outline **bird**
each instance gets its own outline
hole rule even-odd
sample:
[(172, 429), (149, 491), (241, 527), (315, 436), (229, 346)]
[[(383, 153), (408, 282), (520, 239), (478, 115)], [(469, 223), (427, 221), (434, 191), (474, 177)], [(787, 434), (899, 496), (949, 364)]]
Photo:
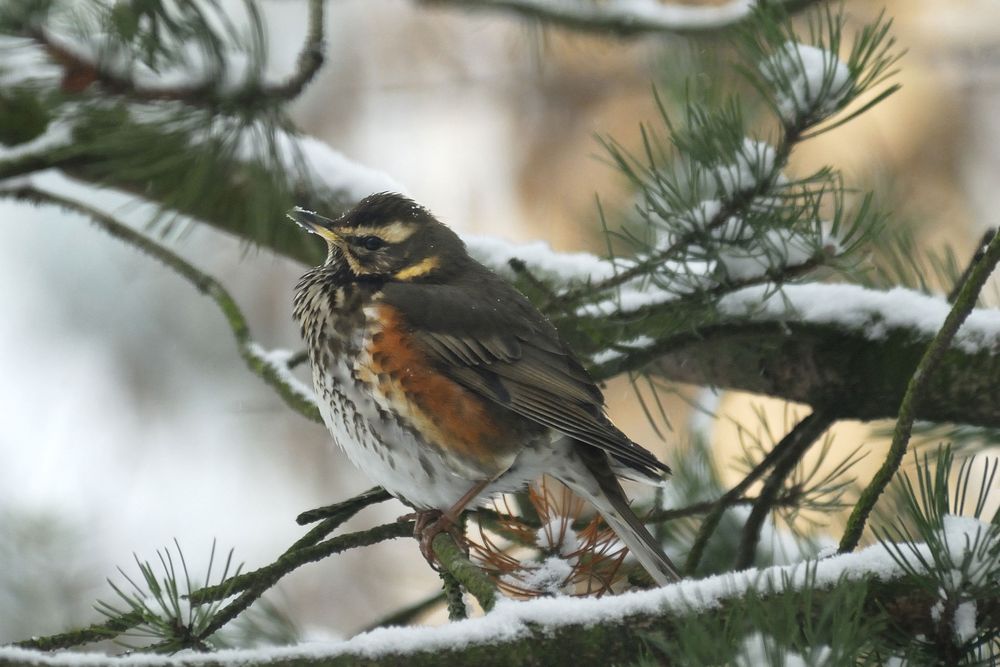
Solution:
[(326, 262), (307, 271), (296, 284), (292, 312), (307, 348), (318, 406), (333, 439), (357, 468), (394, 496), (416, 509), (414, 534), (426, 559), (434, 565), (431, 542), (440, 531), (454, 531), (463, 511), (502, 493), (516, 492), (545, 474), (557, 479), (592, 504), (659, 586), (680, 579), (677, 569), (631, 508), (619, 477), (660, 484), (670, 469), (620, 430), (607, 418), (603, 393), (548, 319), (514, 286), (470, 256), (462, 239), (424, 207), (399, 193), (383, 192), (367, 196), (334, 220), (296, 206), (287, 217), (327, 241)]

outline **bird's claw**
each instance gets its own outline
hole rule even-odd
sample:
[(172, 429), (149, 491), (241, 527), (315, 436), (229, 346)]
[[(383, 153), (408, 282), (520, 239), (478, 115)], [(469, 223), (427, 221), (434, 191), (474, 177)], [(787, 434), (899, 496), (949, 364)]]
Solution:
[(458, 545), (464, 545), (464, 535), (456, 519), (447, 513), (436, 509), (419, 511), (399, 518), (400, 521), (409, 520), (414, 520), (414, 538), (418, 540), (420, 552), (431, 567), (436, 571), (440, 571), (440, 562), (433, 550), (433, 542), (437, 535), (443, 532), (448, 532), (455, 540)]

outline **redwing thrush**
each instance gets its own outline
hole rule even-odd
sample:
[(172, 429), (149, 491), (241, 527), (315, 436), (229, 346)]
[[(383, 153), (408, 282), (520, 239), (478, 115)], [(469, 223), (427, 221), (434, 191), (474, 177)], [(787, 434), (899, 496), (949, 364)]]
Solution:
[(592, 504), (660, 585), (679, 578), (675, 567), (629, 506), (617, 476), (656, 482), (670, 469), (618, 430), (605, 415), (603, 395), (545, 317), (516, 289), (469, 256), (461, 239), (424, 208), (398, 194), (382, 193), (368, 197), (335, 221), (297, 208), (289, 217), (328, 242), (327, 262), (303, 275), (296, 288), (293, 310), (309, 352), (320, 410), (331, 435), (352, 461), (376, 483), (418, 509), (417, 530), (425, 557), (435, 534), (451, 526), (465, 508), (501, 492), (517, 491), (544, 473), (560, 480)]

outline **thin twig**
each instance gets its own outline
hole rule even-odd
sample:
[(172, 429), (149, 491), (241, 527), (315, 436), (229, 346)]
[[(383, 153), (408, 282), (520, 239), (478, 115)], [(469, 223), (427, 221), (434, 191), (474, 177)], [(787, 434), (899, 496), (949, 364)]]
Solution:
[(852, 552), (860, 541), (866, 522), (878, 499), (894, 476), (905, 455), (915, 419), (929, 379), (934, 374), (962, 324), (975, 307), (980, 292), (1000, 259), (1000, 234), (995, 232), (983, 255), (970, 272), (942, 326), (928, 346), (910, 379), (900, 405), (892, 441), (886, 459), (862, 493), (849, 518), (839, 548), (840, 553)]
[(818, 408), (808, 416), (791, 432), (797, 433), (789, 447), (775, 464), (754, 504), (744, 527), (735, 563), (735, 569), (740, 570), (752, 567), (764, 521), (776, 505), (785, 481), (808, 450), (836, 420), (833, 411), (825, 408)]
[[(387, 498), (388, 494), (379, 487), (375, 487), (346, 501), (320, 509), (329, 510), (324, 518), (301, 538), (294, 543), (287, 551), (291, 551), (316, 544), (327, 537), (331, 533), (367, 506), (381, 502)], [(301, 519), (303, 515), (297, 517), (297, 522), (303, 525)], [(317, 513), (320, 510), (312, 510)]]
[(444, 569), (438, 572), (442, 582), (443, 593), (447, 604), (448, 615), (450, 621), (457, 621), (466, 619), (468, 616), (460, 582), (447, 570)]
[(314, 78), (323, 65), (324, 59), (324, 8), (325, 0), (310, 0), (309, 7), (309, 28), (305, 42), (298, 58), (296, 72), (284, 83), (268, 87), (264, 93), (270, 98), (285, 101), (296, 99)]
[(781, 140), (775, 148), (772, 167), (769, 173), (754, 183), (752, 187), (735, 193), (722, 203), (717, 212), (700, 228), (688, 231), (677, 238), (667, 247), (635, 262), (632, 266), (596, 283), (586, 283), (570, 289), (541, 305), (543, 312), (550, 313), (555, 310), (567, 310), (579, 302), (601, 292), (621, 286), (630, 281), (645, 275), (669, 260), (705, 235), (723, 226), (734, 216), (738, 216), (760, 196), (770, 191), (777, 182), (791, 154), (794, 145), (798, 142), (805, 127), (798, 125), (784, 125)]
[(479, 603), (482, 608), (488, 612), (496, 605), (496, 588), (492, 580), (486, 575), (482, 569), (473, 564), (448, 532), (442, 532), (436, 536), (432, 544), (434, 552), (441, 566), (463, 586)]
[(998, 230), (994, 228), (986, 231), (983, 235), (978, 243), (969, 263), (956, 281), (952, 289), (947, 298), (948, 303), (953, 304), (957, 298), (961, 289), (970, 276), (971, 272), (983, 257), (988, 245)]
[(708, 542), (713, 534), (726, 510), (733, 506), (737, 500), (742, 498), (747, 489), (783, 458), (788, 451), (796, 447), (804, 431), (807, 436), (815, 423), (809, 420), (815, 413), (799, 422), (740, 482), (717, 500), (713, 509), (704, 520), (688, 555), (684, 569), (688, 575), (693, 574), (703, 555)]
[(192, 604), (202, 604), (222, 599), (236, 592), (246, 592), (256, 589), (265, 589), (275, 583), (282, 577), (301, 566), (350, 549), (369, 546), (388, 540), (412, 535), (413, 523), (393, 521), (365, 530), (338, 536), (311, 546), (305, 546), (287, 551), (274, 562), (257, 570), (236, 576), (219, 585), (206, 587), (193, 592), (189, 597)]
[(110, 619), (104, 623), (96, 624), (77, 630), (15, 642), (10, 646), (43, 651), (51, 651), (68, 648), (105, 640), (119, 635), (143, 623), (144, 619), (140, 612), (130, 612), (121, 616)]
[(60, 167), (67, 164), (67, 160), (60, 156), (60, 147), (51, 147), (35, 152), (29, 152), (0, 161), (0, 181), (34, 173), (48, 169)]
[(557, 297), (552, 288), (542, 280), (538, 278), (528, 266), (526, 262), (518, 258), (512, 258), (508, 260), (508, 264), (515, 273), (520, 276), (534, 289), (548, 300), (553, 300)]
[(240, 354), (249, 369), (277, 392), (288, 406), (305, 417), (317, 422), (323, 421), (314, 401), (284, 379), (283, 371), (257, 353), (246, 318), (229, 292), (213, 277), (199, 270), (166, 247), (139, 233), (107, 214), (81, 202), (27, 185), (0, 191), (0, 195), (31, 203), (53, 205), (88, 217), (99, 227), (111, 236), (128, 244), (159, 261), (192, 284), (197, 290), (211, 298), (222, 312), (234, 336)]
[(347, 513), (349, 518), (365, 507), (390, 500), (392, 496), (381, 487), (374, 487), (358, 495), (345, 501), (303, 512), (296, 517), (296, 522), (300, 525), (304, 525), (325, 519), (338, 518)]

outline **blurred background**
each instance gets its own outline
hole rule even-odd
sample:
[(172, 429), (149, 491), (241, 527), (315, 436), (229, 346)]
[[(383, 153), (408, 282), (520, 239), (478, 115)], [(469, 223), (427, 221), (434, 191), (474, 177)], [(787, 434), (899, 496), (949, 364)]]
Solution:
[[(5, 236), (0, 251), (0, 491), (0, 643), (100, 619), (89, 604), (114, 597), (104, 581), (119, 566), (134, 572), (133, 553), (147, 560), (176, 537), (196, 574), (203, 569), (213, 540), (252, 568), (269, 562), (302, 533), (293, 518), (301, 511), (349, 497), (371, 486), (333, 446), (324, 428), (291, 413), (240, 361), (229, 330), (215, 306), (180, 279), (73, 216), (0, 201)], [(657, 119), (650, 84), (681, 86), (700, 54), (720, 48), (715, 38), (605, 37), (545, 26), (510, 15), (423, 5), (402, 0), (339, 0), (328, 4), (328, 64), (293, 109), (300, 127), (365, 165), (387, 172), (454, 229), (517, 240), (544, 239), (557, 249), (603, 251), (593, 198), (597, 192), (608, 207), (627, 205), (629, 193), (620, 174), (603, 162), (595, 135), (611, 135), (628, 147), (639, 146), (638, 123)], [(951, 243), (964, 258), (987, 227), (997, 225), (1000, 162), (1000, 3), (995, 0), (901, 0), (883, 3), (907, 55), (901, 64), (902, 91), (856, 122), (802, 146), (794, 155), (792, 170), (831, 164), (844, 170), (848, 184), (875, 189), (898, 223), (913, 225), (924, 244)], [(410, 540), (398, 540), (301, 568), (269, 596), (307, 638), (348, 636), (402, 605), (424, 598), (440, 585)], [(302, 267), (200, 227), (169, 241), (183, 256), (221, 280), (245, 309), (257, 340), (269, 347), (299, 349), (298, 334), (291, 321), (291, 294)], [(626, 432), (670, 463), (672, 447), (686, 439), (691, 409), (681, 397), (667, 402), (674, 430), (659, 438), (646, 422), (628, 382), (612, 382), (606, 392), (613, 418)], [(291, 71), (306, 23), (305, 4), (288, 0), (264, 0), (275, 75)], [(736, 454), (734, 421), (746, 421), (753, 405), (772, 413), (780, 429), (784, 406), (745, 396), (718, 396), (713, 451), (723, 466)], [(404, 513), (403, 505), (389, 503), (365, 511), (348, 526), (366, 527)], [(875, 440), (867, 426), (847, 424), (835, 435), (847, 448)], [(881, 9), (882, 2), (847, 0), (845, 10), (859, 25)]]

